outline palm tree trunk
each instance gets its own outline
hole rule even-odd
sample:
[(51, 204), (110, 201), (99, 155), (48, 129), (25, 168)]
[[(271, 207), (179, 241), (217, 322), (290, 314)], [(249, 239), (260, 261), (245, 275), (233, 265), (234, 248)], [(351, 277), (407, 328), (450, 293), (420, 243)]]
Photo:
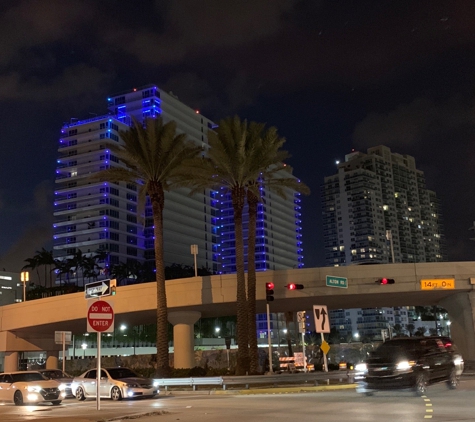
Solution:
[(157, 337), (156, 341), (157, 353), (157, 376), (166, 377), (170, 375), (168, 336), (168, 318), (165, 279), (163, 244), (163, 222), (164, 194), (163, 187), (157, 183), (150, 183), (149, 195), (151, 200), (153, 214), (154, 228), (154, 244), (156, 271), (157, 295)]
[(244, 258), (243, 223), (242, 217), (245, 195), (244, 189), (240, 187), (235, 187), (232, 193), (232, 199), (234, 215), (235, 233), (236, 257), (237, 293), (237, 333), (238, 349), (237, 356), (236, 375), (244, 375), (249, 372), (248, 328), (247, 319), (248, 321), (246, 286), (245, 281)]
[(248, 190), (247, 195), (249, 219), (248, 234), (248, 252), (247, 256), (248, 264), (248, 294), (247, 298), (248, 310), (248, 337), (249, 347), (250, 369), (250, 374), (253, 375), (258, 373), (258, 350), (256, 330), (256, 270), (255, 255), (256, 233), (257, 207), (258, 198)]

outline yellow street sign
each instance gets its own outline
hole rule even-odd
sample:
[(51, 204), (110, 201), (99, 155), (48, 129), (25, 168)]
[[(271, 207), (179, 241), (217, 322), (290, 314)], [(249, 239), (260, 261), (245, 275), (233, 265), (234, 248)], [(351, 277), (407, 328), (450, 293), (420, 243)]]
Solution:
[(321, 348), (321, 350), (325, 353), (323, 354), (327, 355), (330, 349), (330, 348), (329, 344), (325, 341), (323, 341), (320, 348)]
[(455, 279), (422, 279), (420, 280), (421, 286), (421, 290), (447, 289), (454, 289), (455, 287)]

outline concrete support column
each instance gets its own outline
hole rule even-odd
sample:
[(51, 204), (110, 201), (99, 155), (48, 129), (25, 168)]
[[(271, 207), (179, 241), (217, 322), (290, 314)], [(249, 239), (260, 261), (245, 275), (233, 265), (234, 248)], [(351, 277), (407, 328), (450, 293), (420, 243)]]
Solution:
[(46, 369), (58, 369), (59, 353), (59, 351), (49, 351), (47, 352), (46, 365)]
[(4, 365), (4, 372), (7, 372), (18, 371), (19, 367), (19, 352), (5, 352)]
[(457, 293), (442, 300), (439, 305), (447, 310), (451, 322), (450, 329), (451, 336), (463, 356), (464, 360), (475, 360), (475, 291), (467, 292)]
[(201, 316), (201, 312), (189, 311), (181, 311), (177, 312), (168, 312), (168, 321), (173, 325), (174, 359), (174, 368), (192, 368), (195, 366), (194, 351), (194, 324)]

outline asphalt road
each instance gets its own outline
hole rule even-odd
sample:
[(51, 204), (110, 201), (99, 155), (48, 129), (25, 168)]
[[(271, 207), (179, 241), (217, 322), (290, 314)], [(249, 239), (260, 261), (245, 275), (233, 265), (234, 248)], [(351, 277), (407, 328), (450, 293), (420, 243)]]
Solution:
[(371, 397), (357, 394), (354, 389), (345, 389), (309, 392), (298, 392), (298, 388), (292, 389), (276, 394), (268, 390), (254, 391), (261, 394), (242, 394), (235, 392), (224, 394), (210, 394), (206, 392), (186, 392), (163, 395), (153, 399), (113, 402), (109, 400), (101, 400), (101, 411), (96, 411), (96, 401), (78, 402), (74, 399), (65, 400), (61, 406), (54, 407), (49, 405), (16, 407), (12, 404), (0, 405), (0, 422), (34, 421), (51, 422), (73, 422), (122, 421), (133, 420), (139, 422), (244, 422), (279, 421), (312, 422), (318, 421), (331, 422), (359, 421), (364, 422), (419, 422), (428, 420), (450, 422), (475, 421), (473, 399), (475, 392), (475, 378), (463, 378), (458, 389), (454, 391), (447, 389), (444, 384), (430, 386), (426, 397), (416, 397), (413, 393), (398, 391), (377, 393)]

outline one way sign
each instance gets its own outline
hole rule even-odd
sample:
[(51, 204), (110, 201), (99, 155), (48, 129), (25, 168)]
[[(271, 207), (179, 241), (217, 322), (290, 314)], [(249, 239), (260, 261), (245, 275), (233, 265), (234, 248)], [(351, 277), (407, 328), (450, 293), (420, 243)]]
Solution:
[(315, 322), (315, 328), (317, 333), (330, 333), (331, 329), (330, 328), (330, 322), (328, 313), (327, 306), (321, 305), (314, 305), (313, 307)]
[(102, 280), (91, 283), (85, 285), (85, 298), (88, 299), (101, 297), (110, 295), (116, 293), (112, 291), (116, 288), (115, 287), (116, 280)]

